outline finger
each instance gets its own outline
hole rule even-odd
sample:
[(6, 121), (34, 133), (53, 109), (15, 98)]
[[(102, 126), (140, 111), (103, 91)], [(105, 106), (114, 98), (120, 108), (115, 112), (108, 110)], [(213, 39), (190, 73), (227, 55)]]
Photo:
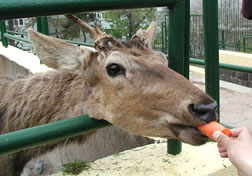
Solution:
[(245, 173), (239, 169), (237, 169), (237, 172), (238, 176), (245, 176), (247, 174), (243, 174)]
[(220, 153), (227, 152), (227, 151), (224, 147), (220, 147), (219, 150)]
[(236, 129), (231, 129), (232, 135), (234, 137), (238, 137), (243, 129), (244, 128), (234, 128)]
[(217, 145), (218, 148), (223, 147), (219, 142)]
[(221, 143), (219, 144), (226, 148), (228, 147), (230, 142), (232, 142), (231, 138), (230, 138), (222, 133), (223, 132), (217, 131), (213, 134), (214, 139), (219, 143)]
[(223, 158), (227, 158), (228, 157), (227, 152), (223, 152), (219, 154), (221, 155), (220, 156)]

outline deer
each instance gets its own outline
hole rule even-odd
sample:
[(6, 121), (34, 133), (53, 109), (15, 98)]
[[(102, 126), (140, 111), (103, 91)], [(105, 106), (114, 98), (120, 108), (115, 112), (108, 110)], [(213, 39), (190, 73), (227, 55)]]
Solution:
[[(121, 129), (139, 136), (148, 136), (177, 139), (186, 143), (197, 146), (207, 142), (208, 138), (198, 131), (195, 127), (217, 119), (216, 111), (217, 105), (214, 99), (196, 87), (188, 80), (170, 68), (166, 56), (161, 52), (152, 50), (152, 46), (158, 25), (153, 21), (146, 30), (139, 29), (129, 41), (120, 41), (108, 34), (101, 31), (98, 25), (91, 26), (72, 15), (66, 16), (88, 32), (94, 40), (94, 48), (82, 47), (39, 33), (30, 28), (28, 30), (29, 39), (37, 55), (43, 63), (55, 70), (36, 74), (20, 79), (14, 79), (4, 76), (0, 76), (0, 134), (6, 133), (85, 114), (92, 118), (99, 120), (104, 120)], [(57, 144), (53, 143), (21, 152), (0, 157), (0, 175), (20, 175), (25, 163), (35, 156), (57, 147)], [(68, 144), (81, 138), (76, 137), (69, 141), (64, 143)], [(82, 141), (86, 140), (91, 134), (81, 136)]]

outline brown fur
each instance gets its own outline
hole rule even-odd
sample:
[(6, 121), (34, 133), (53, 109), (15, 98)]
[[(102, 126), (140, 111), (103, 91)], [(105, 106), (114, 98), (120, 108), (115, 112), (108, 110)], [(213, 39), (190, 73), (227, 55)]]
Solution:
[[(49, 66), (58, 70), (34, 75), (23, 79), (12, 80), (9, 78), (1, 78), (0, 89), (0, 120), (2, 125), (0, 129), (1, 134), (47, 123), (84, 114), (88, 114), (93, 118), (106, 120), (116, 126), (139, 135), (148, 136), (153, 136), (169, 138), (176, 138), (188, 143), (195, 145), (201, 145), (208, 140), (195, 131), (192, 127), (206, 123), (189, 111), (189, 105), (194, 104), (210, 104), (214, 102), (211, 98), (194, 86), (187, 80), (183, 77), (169, 68), (167, 60), (161, 53), (153, 51), (150, 47), (154, 38), (153, 34), (141, 32), (133, 38), (130, 42), (124, 44), (119, 42), (112, 37), (104, 34), (96, 39), (95, 43), (96, 51), (80, 48), (71, 44), (29, 30), (29, 36), (37, 54), (44, 63)], [(8, 162), (5, 157), (1, 162), (6, 162), (1, 166), (3, 167), (10, 162), (10, 171), (14, 170), (16, 175), (22, 170), (23, 164), (35, 154), (43, 153), (43, 152), (58, 145), (55, 144), (46, 146), (8, 156)], [(125, 73), (112, 77), (107, 73), (106, 69), (111, 63), (120, 65), (125, 69)]]

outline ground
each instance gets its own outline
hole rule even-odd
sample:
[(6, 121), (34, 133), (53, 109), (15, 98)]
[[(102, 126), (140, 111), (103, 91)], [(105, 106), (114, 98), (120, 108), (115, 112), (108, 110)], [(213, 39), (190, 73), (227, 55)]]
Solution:
[[(88, 170), (82, 172), (79, 176), (147, 176), (196, 176), (207, 176), (205, 175), (213, 176), (223, 176), (223, 172), (228, 174), (228, 176), (236, 176), (236, 169), (233, 167), (228, 159), (223, 159), (219, 157), (219, 153), (216, 149), (216, 143), (210, 142), (205, 145), (198, 147), (192, 146), (187, 144), (183, 144), (182, 148), (183, 148), (182, 152), (178, 155), (174, 156), (166, 153), (167, 149), (167, 144), (162, 142), (163, 143), (149, 145), (122, 152), (91, 163), (91, 168)], [(62, 173), (59, 173), (52, 176), (62, 176)], [(221, 172), (217, 175), (216, 172)]]

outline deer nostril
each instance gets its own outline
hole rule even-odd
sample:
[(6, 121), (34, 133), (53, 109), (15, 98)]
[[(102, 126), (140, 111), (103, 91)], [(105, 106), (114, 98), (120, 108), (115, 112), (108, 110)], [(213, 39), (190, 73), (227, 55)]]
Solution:
[(208, 122), (215, 121), (217, 118), (216, 114), (217, 104), (215, 101), (214, 103), (208, 104), (190, 104), (189, 106), (189, 110), (194, 116), (200, 120), (204, 121), (208, 123)]

